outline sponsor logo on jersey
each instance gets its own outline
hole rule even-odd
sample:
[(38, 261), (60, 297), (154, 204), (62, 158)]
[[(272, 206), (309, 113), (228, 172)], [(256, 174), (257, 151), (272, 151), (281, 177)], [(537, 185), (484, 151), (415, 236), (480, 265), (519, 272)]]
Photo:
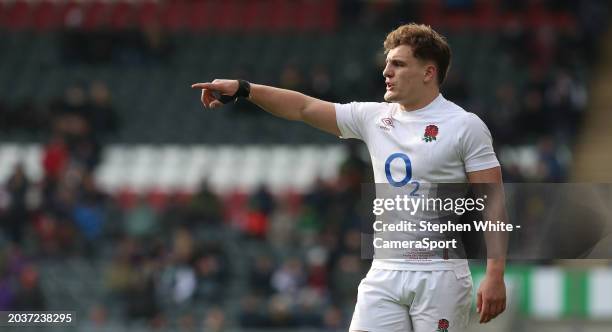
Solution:
[(425, 132), (423, 138), (424, 141), (427, 142), (435, 141), (439, 131), (437, 126), (432, 124), (430, 125), (429, 125), (425, 128)]
[(448, 332), (448, 329), (450, 325), (448, 320), (446, 319), (440, 319), (438, 322), (438, 330), (437, 328), (436, 332)]

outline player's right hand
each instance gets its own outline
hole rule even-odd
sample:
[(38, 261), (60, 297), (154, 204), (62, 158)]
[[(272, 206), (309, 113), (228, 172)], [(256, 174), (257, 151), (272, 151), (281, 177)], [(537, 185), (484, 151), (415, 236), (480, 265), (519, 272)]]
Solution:
[(477, 301), (476, 305), (477, 311), (480, 315), (480, 323), (486, 323), (501, 314), (506, 308), (506, 289), (504, 280), (503, 275), (486, 275), (484, 279), (481, 282), (477, 295)]
[(201, 101), (205, 108), (215, 108), (219, 107), (223, 105), (223, 103), (215, 98), (215, 94), (220, 94), (224, 95), (233, 96), (237, 91), (239, 87), (238, 80), (216, 79), (211, 82), (199, 83), (191, 84), (193, 89), (202, 89), (201, 97)]

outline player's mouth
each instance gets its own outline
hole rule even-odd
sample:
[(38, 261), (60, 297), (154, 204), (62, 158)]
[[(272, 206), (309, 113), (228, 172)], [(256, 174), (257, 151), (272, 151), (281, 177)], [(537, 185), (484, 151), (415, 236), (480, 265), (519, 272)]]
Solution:
[(386, 90), (388, 91), (390, 90), (395, 86), (391, 84), (387, 82), (386, 82)]

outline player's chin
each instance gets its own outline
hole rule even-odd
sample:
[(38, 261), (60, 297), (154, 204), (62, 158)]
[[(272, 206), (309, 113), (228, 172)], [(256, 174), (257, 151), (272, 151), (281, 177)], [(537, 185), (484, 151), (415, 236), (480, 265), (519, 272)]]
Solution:
[(387, 102), (394, 103), (400, 102), (401, 98), (395, 93), (387, 91), (384, 96), (384, 100)]
[(391, 91), (386, 91), (384, 95), (384, 100), (388, 102), (392, 102), (396, 101), (396, 94)]

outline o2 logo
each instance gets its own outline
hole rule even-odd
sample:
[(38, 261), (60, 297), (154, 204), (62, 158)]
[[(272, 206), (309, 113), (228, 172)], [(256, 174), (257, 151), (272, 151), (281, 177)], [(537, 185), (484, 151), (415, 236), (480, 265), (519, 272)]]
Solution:
[[(418, 196), (417, 192), (419, 188), (419, 182), (416, 181), (410, 182), (412, 178), (412, 168), (411, 161), (408, 155), (401, 153), (394, 153), (389, 156), (385, 162), (385, 172), (387, 180), (392, 186), (397, 187), (402, 187), (410, 183), (415, 185), (415, 189), (411, 192), (410, 196)], [(402, 160), (405, 166), (405, 175), (401, 180), (397, 181), (393, 178), (391, 171), (391, 163), (397, 159)]]

